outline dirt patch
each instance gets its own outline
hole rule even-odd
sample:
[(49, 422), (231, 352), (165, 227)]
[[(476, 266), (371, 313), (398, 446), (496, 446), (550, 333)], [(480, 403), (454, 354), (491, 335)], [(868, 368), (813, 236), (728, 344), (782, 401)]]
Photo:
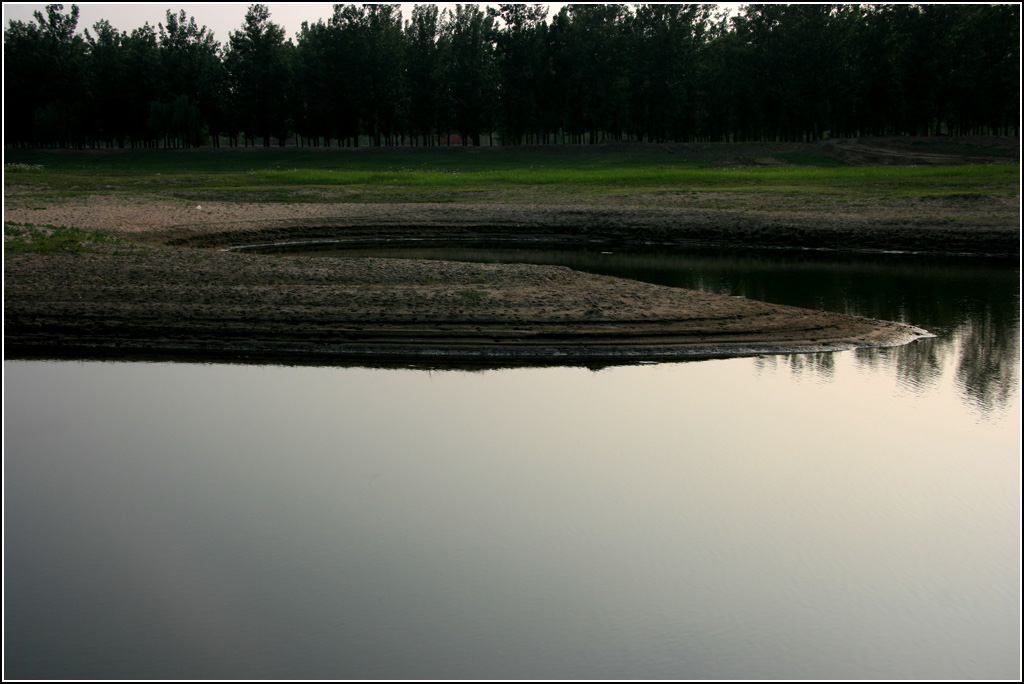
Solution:
[(951, 138), (891, 136), (887, 137), (830, 140), (817, 143), (821, 150), (850, 165), (942, 165), (1007, 163), (1019, 159), (1019, 138), (999, 136), (972, 136), (968, 138)]
[[(776, 195), (641, 191), (623, 196), (562, 198), (556, 205), (524, 197), (501, 197), (475, 203), (330, 203), (188, 202), (160, 197), (84, 197), (33, 207), (30, 200), (5, 203), (5, 221), (100, 229), (129, 242), (129, 246), (94, 246), (84, 254), (4, 254), (4, 355), (117, 352), (136, 356), (158, 350), (178, 354), (311, 356), (316, 359), (509, 360), (560, 362), (685, 358), (842, 349), (903, 344), (927, 333), (909, 326), (584, 274), (550, 266), (467, 264), (417, 260), (268, 257), (220, 250), (241, 245), (300, 240), (502, 239), (551, 240), (573, 243), (693, 245), (1000, 255), (1020, 258), (1020, 198), (1002, 199), (979, 194), (867, 201)], [(1015, 140), (931, 141), (895, 140), (829, 141), (805, 145), (664, 146), (667, 153), (699, 156), (726, 165), (738, 158), (775, 166), (794, 153), (828, 153), (849, 163), (1005, 163), (1020, 158)], [(5, 185), (5, 198), (17, 201), (21, 188)]]
[[(881, 251), (1019, 256), (1019, 198), (1007, 200), (982, 196), (887, 200), (870, 203), (821, 202), (809, 207), (790, 197), (759, 198), (690, 193), (672, 198), (639, 195), (609, 200), (600, 205), (464, 204), (352, 204), (302, 203), (272, 204), (212, 202), (196, 204), (163, 200), (127, 201), (96, 196), (42, 208), (6, 207), (5, 220), (23, 223), (63, 225), (107, 231), (151, 244), (217, 248), (274, 241), (327, 239), (446, 238), (555, 239), (623, 243)], [(658, 206), (660, 200), (675, 206)]]
[(270, 257), (179, 248), (158, 248), (126, 254), (110, 250), (56, 255), (19, 254), (5, 256), (5, 341), (7, 354), (103, 350), (130, 353), (165, 351), (233, 356), (253, 354), (342, 358), (474, 361), (490, 360), (613, 361), (746, 355), (903, 344), (926, 333), (909, 326), (580, 273), (563, 267), (461, 263), (391, 259), (319, 259), (312, 257)]

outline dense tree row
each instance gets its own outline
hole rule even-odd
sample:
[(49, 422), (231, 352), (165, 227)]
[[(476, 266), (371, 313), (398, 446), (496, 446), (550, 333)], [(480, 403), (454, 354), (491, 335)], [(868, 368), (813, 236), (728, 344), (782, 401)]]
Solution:
[(251, 5), (242, 26), (223, 45), (185, 13), (166, 12), (166, 22), (128, 32), (115, 30), (105, 19), (79, 33), (77, 6), (50, 5), (30, 23), (11, 21), (4, 34), (5, 144), (39, 146), (188, 146), (230, 144), (374, 144), (589, 143), (611, 139), (658, 141), (795, 140), (891, 134), (1019, 133), (1019, 5), (748, 5), (731, 17), (705, 4), (567, 5), (551, 18), (541, 4), (457, 5), (455, 12), (418, 4), (405, 21), (398, 5), (336, 5), (330, 20), (304, 24), (293, 41), (261, 5)]

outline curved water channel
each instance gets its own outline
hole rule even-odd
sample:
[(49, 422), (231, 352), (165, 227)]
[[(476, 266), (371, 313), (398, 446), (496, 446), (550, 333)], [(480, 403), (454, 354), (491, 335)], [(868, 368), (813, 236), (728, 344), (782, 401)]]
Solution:
[(1016, 679), (1020, 661), (1020, 296), (1018, 264), (999, 261), (896, 255), (689, 251), (654, 248), (419, 244), (348, 247), (345, 254), (529, 261), (911, 323), (937, 336), (892, 349), (596, 368), (559, 367), (488, 370), (5, 360), (5, 676), (16, 678), (233, 678), (870, 679)]

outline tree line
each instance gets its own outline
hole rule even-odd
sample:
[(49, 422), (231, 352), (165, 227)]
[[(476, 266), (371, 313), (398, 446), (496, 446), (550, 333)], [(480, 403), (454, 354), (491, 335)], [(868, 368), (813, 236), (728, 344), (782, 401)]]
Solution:
[(304, 23), (293, 41), (262, 4), (249, 6), (242, 26), (223, 45), (193, 17), (167, 10), (165, 21), (126, 32), (103, 20), (79, 33), (77, 8), (57, 4), (35, 13), (35, 22), (10, 21), (4, 32), (4, 144), (37, 147), (191, 147), (205, 145), (397, 145), (593, 143), (610, 140), (662, 142), (723, 141), (809, 141), (829, 136), (1019, 134), (1019, 5), (941, 5), (750, 4), (731, 15), (707, 4), (569, 4), (550, 17), (542, 4), (457, 5), (453, 12), (428, 4), (416, 5), (406, 20), (397, 4), (335, 5), (331, 19)]

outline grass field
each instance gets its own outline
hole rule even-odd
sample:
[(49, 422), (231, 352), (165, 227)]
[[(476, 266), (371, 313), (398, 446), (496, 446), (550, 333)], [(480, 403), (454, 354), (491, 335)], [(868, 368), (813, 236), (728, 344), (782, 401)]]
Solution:
[[(765, 194), (859, 200), (906, 198), (972, 198), (1017, 196), (1020, 180), (1020, 164), (969, 164), (950, 166), (845, 166), (833, 156), (802, 150), (731, 148), (732, 155), (723, 156), (721, 147), (710, 153), (696, 145), (690, 153), (675, 154), (646, 150), (639, 152), (607, 152), (533, 148), (439, 148), (394, 150), (273, 148), (78, 152), (11, 150), (5, 156), (5, 184), (20, 186), (23, 200), (43, 201), (86, 195), (157, 195), (191, 201), (334, 202), (421, 202), (520, 201), (553, 202), (565, 197), (612, 198), (641, 194), (648, 197), (684, 193), (715, 193), (756, 197)], [(741, 155), (767, 155), (771, 165), (758, 165)]]

